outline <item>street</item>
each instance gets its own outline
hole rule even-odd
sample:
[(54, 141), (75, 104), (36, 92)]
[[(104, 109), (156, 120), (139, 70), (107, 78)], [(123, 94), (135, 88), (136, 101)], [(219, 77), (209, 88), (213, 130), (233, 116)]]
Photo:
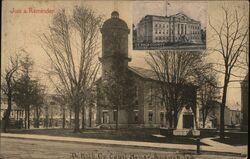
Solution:
[(168, 152), (161, 150), (145, 149), (132, 147), (112, 146), (107, 146), (81, 143), (65, 142), (66, 143), (55, 141), (46, 141), (26, 139), (5, 138), (1, 138), (0, 157), (2, 159), (63, 159), (78, 159), (87, 158), (91, 159), (94, 158), (98, 159), (105, 158), (107, 159), (112, 158), (134, 159), (145, 158), (170, 158), (174, 156), (184, 157), (188, 158), (207, 159), (211, 159), (215, 158), (222, 159), (239, 159), (242, 157), (226, 156), (218, 156), (205, 154), (199, 155), (182, 154), (178, 153)]

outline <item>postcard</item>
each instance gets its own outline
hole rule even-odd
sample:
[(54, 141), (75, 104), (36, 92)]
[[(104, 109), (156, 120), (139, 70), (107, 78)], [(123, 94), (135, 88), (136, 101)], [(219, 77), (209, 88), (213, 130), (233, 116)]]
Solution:
[(249, 1), (230, 1), (140, 0), (84, 0), (80, 1), (60, 0), (2, 0), (1, 69), (1, 91), (0, 124), (1, 128), (0, 149), (0, 159), (132, 159), (209, 159), (213, 158), (224, 159), (243, 159), (248, 157), (248, 131), (249, 33)]

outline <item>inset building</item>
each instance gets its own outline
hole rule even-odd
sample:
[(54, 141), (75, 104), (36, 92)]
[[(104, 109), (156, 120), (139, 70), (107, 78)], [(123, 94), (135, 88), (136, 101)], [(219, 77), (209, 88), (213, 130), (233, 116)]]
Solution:
[(168, 16), (163, 16), (147, 15), (141, 19), (137, 26), (136, 33), (137, 33), (136, 42), (141, 43), (175, 43), (179, 42), (186, 43), (195, 43), (200, 44), (204, 42), (202, 34), (202, 30), (200, 21), (197, 21), (189, 17), (182, 13), (179, 13), (174, 15)]

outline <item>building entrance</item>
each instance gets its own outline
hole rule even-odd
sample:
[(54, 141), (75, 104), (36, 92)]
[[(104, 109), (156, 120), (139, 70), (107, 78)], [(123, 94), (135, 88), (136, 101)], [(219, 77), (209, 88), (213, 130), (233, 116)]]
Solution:
[(104, 124), (108, 124), (109, 122), (109, 117), (108, 112), (103, 112), (103, 122)]
[(194, 126), (193, 115), (183, 115), (183, 128), (189, 128), (187, 129), (194, 128)]

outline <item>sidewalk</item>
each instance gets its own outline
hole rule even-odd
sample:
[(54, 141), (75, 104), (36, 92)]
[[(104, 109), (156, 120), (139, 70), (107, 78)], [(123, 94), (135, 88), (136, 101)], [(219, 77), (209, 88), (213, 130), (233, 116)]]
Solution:
[(223, 151), (228, 152), (237, 153), (237, 152), (242, 154), (247, 155), (248, 148), (247, 147), (249, 146), (232, 146), (227, 144), (221, 143), (213, 140), (211, 140), (215, 138), (203, 138), (205, 139), (201, 139), (201, 143), (202, 142), (208, 145), (209, 145), (214, 148), (219, 150), (220, 149), (225, 150)]
[[(19, 138), (28, 139), (36, 139), (41, 140), (58, 141), (69, 142), (88, 143), (97, 144), (114, 145), (129, 146), (153, 148), (164, 149), (175, 150), (196, 151), (196, 145), (177, 144), (159, 143), (144, 142), (128, 141), (109, 140), (101, 139), (86, 138), (68, 137), (64, 137), (54, 136), (42, 135), (22, 134), (2, 133), (1, 132), (1, 137)], [(237, 147), (219, 143), (215, 141), (211, 140), (211, 138), (206, 138), (201, 140), (201, 142), (203, 142), (211, 146), (201, 146), (201, 152), (218, 153), (239, 155), (243, 155), (243, 156), (247, 155), (247, 146), (242, 147), (244, 146)]]

